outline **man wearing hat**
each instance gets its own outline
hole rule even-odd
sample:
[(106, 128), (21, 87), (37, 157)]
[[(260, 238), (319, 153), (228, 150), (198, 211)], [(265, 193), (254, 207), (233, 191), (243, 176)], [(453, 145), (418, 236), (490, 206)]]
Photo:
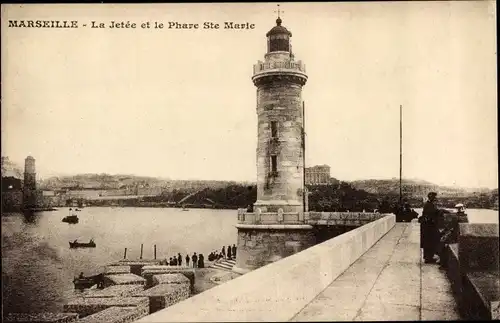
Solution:
[(423, 250), (423, 256), (425, 263), (434, 263), (437, 261), (433, 258), (437, 250), (438, 245), (440, 240), (440, 236), (438, 228), (438, 220), (441, 214), (438, 208), (434, 205), (436, 199), (437, 193), (435, 192), (429, 192), (428, 195), (428, 201), (424, 204), (422, 216), (418, 219), (421, 224), (421, 240), (420, 245)]

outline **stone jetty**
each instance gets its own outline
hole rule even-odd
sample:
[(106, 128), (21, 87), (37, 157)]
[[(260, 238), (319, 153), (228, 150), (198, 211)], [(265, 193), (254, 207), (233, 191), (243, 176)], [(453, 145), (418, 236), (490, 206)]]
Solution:
[(140, 312), (145, 312), (142, 314), (147, 315), (149, 308), (149, 299), (146, 297), (99, 297), (95, 298), (89, 297), (80, 297), (72, 300), (65, 305), (64, 306), (64, 312), (78, 313), (80, 318), (91, 315), (111, 307), (137, 307)]
[(104, 275), (104, 286), (107, 287), (115, 285), (145, 285), (146, 281), (147, 280), (142, 277), (131, 273), (126, 273), (122, 274)]
[(124, 274), (131, 273), (131, 266), (111, 265), (106, 267), (104, 274), (107, 275), (120, 274)]
[(159, 265), (155, 266), (143, 266), (141, 276), (146, 279), (146, 287), (150, 287), (154, 285), (153, 280), (153, 275), (170, 274), (174, 274), (178, 273), (183, 275), (190, 280), (191, 287), (191, 293), (194, 287), (195, 281), (195, 273), (193, 268), (180, 266), (162, 266)]
[(78, 321), (78, 323), (99, 323), (103, 322), (110, 323), (125, 323), (132, 322), (144, 316), (144, 312), (140, 311), (135, 307), (111, 307), (104, 310), (88, 316)]
[(468, 320), (498, 320), (500, 317), (500, 304), (499, 243), (499, 224), (461, 223), (459, 239), (457, 244), (449, 245), (447, 251), (448, 258), (447, 275), (450, 281), (458, 305), (461, 310), (461, 315)]
[(10, 313), (6, 314), (3, 318), (3, 322), (10, 323), (46, 323), (66, 323), (77, 322), (78, 318), (78, 313), (46, 313)]
[(177, 303), (190, 297), (195, 279), (194, 269), (186, 266), (160, 266), (160, 260), (131, 260), (125, 259), (108, 265), (104, 272), (104, 289), (88, 289), (65, 304), (63, 308), (64, 313), (9, 313), (4, 318), (4, 322), (47, 323), (95, 323), (99, 322), (116, 323), (126, 323), (133, 322), (147, 315)]
[(182, 274), (161, 274), (159, 275), (154, 275), (153, 278), (153, 283), (154, 285), (165, 284), (183, 284), (187, 286), (189, 286), (190, 282), (191, 281)]
[(144, 266), (153, 265), (160, 265), (161, 261), (159, 260), (152, 260), (148, 259), (144, 260), (143, 259), (139, 260), (134, 260), (124, 259), (112, 264), (109, 265), (112, 266), (129, 266), (130, 268), (130, 273), (138, 275), (141, 275), (141, 271)]
[(63, 306), (63, 313), (11, 313), (4, 317), (5, 322), (48, 323), (84, 323), (104, 322), (117, 323), (123, 323), (134, 322), (143, 317), (156, 312), (186, 299), (193, 295), (195, 280), (195, 269), (187, 266), (176, 266), (160, 265), (161, 260), (141, 259), (137, 260), (129, 259), (124, 259), (109, 264), (104, 268), (103, 275), (104, 288), (94, 288), (88, 289), (76, 295)]
[(125, 284), (123, 285), (115, 285), (107, 287), (103, 289), (94, 289), (86, 291), (83, 295), (84, 298), (112, 297), (126, 297), (136, 293), (144, 290), (144, 284)]
[(135, 294), (134, 297), (149, 297), (149, 313), (151, 314), (174, 304), (178, 302), (188, 298), (190, 295), (189, 281), (185, 277), (181, 275), (182, 277), (186, 279), (187, 283), (183, 283), (161, 284), (155, 286), (151, 288)]

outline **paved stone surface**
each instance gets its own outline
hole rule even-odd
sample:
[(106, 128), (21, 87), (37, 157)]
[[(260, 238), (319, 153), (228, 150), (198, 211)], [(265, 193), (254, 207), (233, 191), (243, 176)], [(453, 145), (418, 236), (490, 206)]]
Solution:
[[(350, 267), (395, 226), (395, 215), (389, 215), (383, 218), (329, 240), (303, 251), (232, 280), (139, 320), (139, 322), (248, 322), (288, 321), (297, 313), (313, 300)], [(374, 262), (358, 263), (359, 269), (366, 273), (364, 280), (371, 279), (373, 284), (377, 280), (377, 275), (371, 275), (373, 263), (379, 264), (381, 271), (384, 263), (374, 257)], [(339, 281), (338, 284), (344, 287), (352, 286), (352, 283)], [(387, 257), (391, 255), (381, 248), (375, 249)], [(354, 287), (363, 288), (366, 284), (361, 280)], [(357, 294), (355, 290), (351, 290), (353, 297)], [(363, 302), (364, 298), (360, 298), (358, 302)]]
[(418, 223), (398, 223), (379, 241), (321, 293), (293, 317), (292, 321), (376, 321), (399, 320), (456, 320), (460, 319), (454, 298), (451, 291), (451, 285), (446, 276), (444, 271), (439, 270), (438, 265), (421, 263), (420, 236), (420, 227)]

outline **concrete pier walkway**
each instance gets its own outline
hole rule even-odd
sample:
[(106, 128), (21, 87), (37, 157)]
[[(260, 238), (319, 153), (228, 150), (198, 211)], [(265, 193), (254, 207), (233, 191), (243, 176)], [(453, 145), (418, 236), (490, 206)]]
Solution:
[(349, 268), (292, 318), (291, 321), (350, 321), (431, 320), (461, 320), (446, 273), (435, 264), (426, 264), (421, 261), (420, 236), (420, 224), (414, 223), (398, 223), (381, 239)]

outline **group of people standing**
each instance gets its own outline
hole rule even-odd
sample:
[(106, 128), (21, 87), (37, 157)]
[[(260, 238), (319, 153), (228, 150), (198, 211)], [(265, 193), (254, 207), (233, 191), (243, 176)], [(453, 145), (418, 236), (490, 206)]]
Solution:
[[(204, 268), (204, 258), (203, 254), (197, 254), (195, 251), (191, 257), (187, 254), (184, 258), (179, 252), (176, 256), (170, 257), (167, 261), (166, 257), (162, 262), (161, 260), (161, 265), (178, 266), (183, 266), (183, 260), (185, 260), (185, 266), (189, 267), (198, 268)], [(228, 245), (226, 250), (226, 246), (223, 246), (220, 252), (216, 251), (211, 252), (208, 257), (208, 261), (215, 261), (220, 259), (224, 259), (231, 260), (236, 258), (237, 247), (233, 244), (232, 246)]]
[[(440, 209), (435, 205), (437, 196), (437, 192), (430, 192), (428, 195), (428, 201), (424, 204), (422, 216), (417, 219), (421, 226), (420, 246), (423, 250), (423, 258), (425, 263), (439, 263), (441, 268), (446, 268), (446, 256), (445, 247), (447, 244), (456, 243), (458, 239), (458, 222), (468, 222), (467, 217), (462, 207), (458, 207), (456, 217), (445, 216), (451, 212), (444, 209)], [(434, 258), (438, 255), (438, 259)]]
[[(187, 267), (200, 268), (204, 268), (204, 258), (203, 254), (199, 254), (198, 256), (196, 252), (195, 251), (191, 257), (187, 254), (184, 259), (185, 259), (185, 263)], [(182, 266), (183, 261), (183, 257), (179, 252), (177, 256), (170, 257), (169, 260), (166, 259), (160, 263), (163, 265), (176, 266)], [(191, 266), (190, 264), (191, 261)]]
[(235, 260), (236, 258), (237, 248), (234, 243), (232, 246), (228, 245), (227, 248), (223, 246), (220, 252), (216, 251), (211, 252), (208, 257), (209, 262), (210, 261), (215, 261), (220, 259)]

